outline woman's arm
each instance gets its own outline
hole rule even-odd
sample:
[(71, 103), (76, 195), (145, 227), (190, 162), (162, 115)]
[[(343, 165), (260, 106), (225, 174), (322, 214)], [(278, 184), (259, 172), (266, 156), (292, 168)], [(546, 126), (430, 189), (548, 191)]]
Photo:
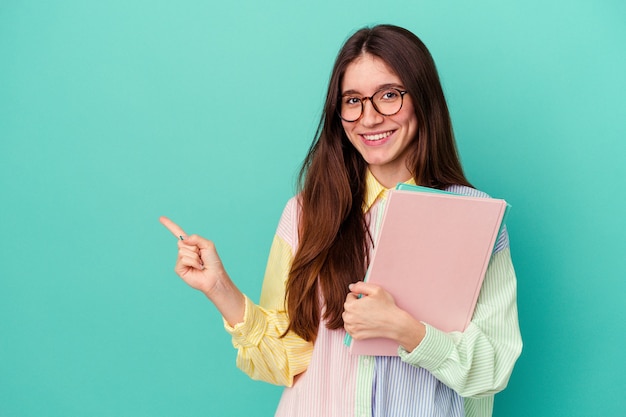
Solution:
[(505, 388), (522, 346), (518, 322), (516, 302), (516, 280), (508, 248), (493, 254), (490, 262), (470, 325), (464, 332), (445, 333), (427, 324), (419, 322), (397, 306), (390, 294), (377, 285), (360, 282), (350, 286), (350, 293), (347, 297), (343, 316), (346, 330), (355, 339), (382, 337), (394, 340), (400, 345), (399, 355), (405, 362), (427, 369), (441, 381), (464, 397), (477, 397), (491, 395)]
[[(246, 299), (245, 317), (242, 323), (232, 327), (225, 323), (225, 328), (233, 336), (233, 345), (238, 349), (237, 366), (252, 378), (279, 385), (292, 386), (295, 376), (305, 371), (311, 359), (313, 344), (304, 340), (291, 331), (282, 337), (289, 324), (288, 318), (284, 308), (285, 284), (291, 263), (292, 257), (292, 250), (290, 245), (281, 237), (277, 234), (274, 239), (268, 260), (263, 287), (260, 306)], [(281, 227), (277, 233), (281, 233)]]
[(287, 205), (282, 216), (271, 248), (264, 280), (260, 306), (253, 303), (236, 287), (226, 272), (220, 260), (213, 243), (199, 236), (187, 236), (183, 230), (169, 219), (162, 217), (161, 222), (176, 236), (180, 239), (178, 243), (179, 251), (175, 272), (191, 287), (203, 292), (215, 305), (223, 316), (225, 329), (233, 336), (233, 345), (238, 349), (237, 364), (250, 377), (279, 385), (292, 386), (295, 376), (307, 369), (312, 353), (312, 343), (305, 341), (291, 331), (284, 335), (289, 323), (284, 306), (285, 294), (285, 287), (293, 256), (293, 250), (297, 242), (297, 202), (293, 198)]
[(464, 332), (445, 333), (426, 324), (426, 333), (420, 344), (412, 351), (400, 349), (400, 357), (408, 363), (428, 369), (436, 377), (464, 397), (479, 397), (491, 395), (504, 389), (507, 384), (515, 363), (521, 352), (522, 343), (518, 320), (516, 297), (516, 280), (509, 249), (505, 248), (492, 256), (481, 290), (471, 323)]
[(256, 305), (247, 299), (245, 321), (234, 327), (230, 327), (225, 323), (226, 330), (233, 336), (233, 346), (238, 349), (237, 360), (237, 366), (253, 379), (265, 381), (276, 385), (291, 386), (295, 376), (305, 371), (310, 361), (312, 350), (312, 344), (305, 341), (290, 331), (285, 337), (281, 337), (288, 324), (288, 320), (285, 312), (268, 311)]
[(210, 299), (227, 321), (233, 325), (242, 321), (244, 316), (245, 298), (229, 277), (218, 255), (214, 243), (198, 235), (187, 236), (181, 227), (166, 217), (161, 217), (160, 222), (173, 234), (178, 238), (178, 256), (174, 270), (189, 286), (202, 292)]

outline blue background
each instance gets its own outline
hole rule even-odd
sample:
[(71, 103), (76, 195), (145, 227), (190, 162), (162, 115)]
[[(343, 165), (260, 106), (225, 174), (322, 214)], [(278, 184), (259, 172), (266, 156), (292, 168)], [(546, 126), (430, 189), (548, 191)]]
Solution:
[(626, 408), (625, 325), (625, 183), (626, 3), (619, 1), (408, 1), (222, 2), (193, 0), (167, 1), (2, 1), (0, 11), (0, 416), (271, 416), (282, 389), (251, 380), (234, 367), (235, 354), (215, 307), (177, 278), (172, 270), (176, 254), (174, 238), (157, 222), (160, 215), (168, 215), (188, 230), (214, 239), (232, 278), (254, 299), (258, 299), (267, 253), (284, 203), (293, 194), (297, 169), (314, 135), (335, 53), (348, 35), (365, 24), (394, 23), (411, 29), (426, 42), (436, 60), (449, 103), (462, 159), (471, 181), (479, 188), (514, 205), (509, 220), (512, 250), (519, 281), (519, 311), (525, 346), (507, 389), (496, 397), (495, 416), (619, 416)]

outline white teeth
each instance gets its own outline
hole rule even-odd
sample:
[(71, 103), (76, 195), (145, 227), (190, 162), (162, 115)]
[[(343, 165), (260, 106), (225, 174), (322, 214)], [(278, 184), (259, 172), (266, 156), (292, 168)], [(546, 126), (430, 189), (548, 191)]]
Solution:
[(364, 133), (363, 137), (367, 140), (372, 141), (377, 141), (385, 138), (391, 135), (392, 134), (392, 130), (387, 132), (374, 135), (365, 135)]

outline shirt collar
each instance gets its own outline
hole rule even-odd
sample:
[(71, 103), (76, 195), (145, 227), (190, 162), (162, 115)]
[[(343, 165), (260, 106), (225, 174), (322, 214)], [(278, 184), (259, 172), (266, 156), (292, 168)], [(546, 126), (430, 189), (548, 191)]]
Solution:
[[(388, 189), (378, 182), (378, 181), (374, 176), (368, 168), (366, 176), (366, 189), (364, 201), (363, 206), (364, 211), (368, 211), (378, 198), (382, 199), (386, 198)], [(404, 182), (406, 184), (417, 185), (412, 177), (410, 179)]]

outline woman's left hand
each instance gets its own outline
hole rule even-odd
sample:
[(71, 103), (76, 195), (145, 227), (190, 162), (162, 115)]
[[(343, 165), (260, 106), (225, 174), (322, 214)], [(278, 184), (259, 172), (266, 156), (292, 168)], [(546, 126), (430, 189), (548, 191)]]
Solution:
[(349, 285), (349, 291), (344, 304), (343, 318), (345, 330), (356, 340), (381, 337), (395, 340), (408, 351), (412, 351), (424, 337), (425, 331), (425, 326), (396, 305), (392, 295), (378, 285), (360, 282)]

